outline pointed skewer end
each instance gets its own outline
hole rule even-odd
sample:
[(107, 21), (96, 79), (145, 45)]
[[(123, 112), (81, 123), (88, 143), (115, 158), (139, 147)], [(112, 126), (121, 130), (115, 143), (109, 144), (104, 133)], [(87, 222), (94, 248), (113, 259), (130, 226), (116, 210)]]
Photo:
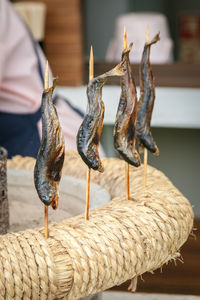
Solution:
[(93, 79), (94, 77), (94, 62), (93, 49), (92, 44), (90, 50), (89, 65), (89, 80)]
[(127, 33), (126, 28), (124, 25), (124, 30), (123, 43), (123, 49), (126, 49), (127, 47)]
[(146, 36), (146, 43), (150, 42), (149, 41), (149, 24), (147, 25)]

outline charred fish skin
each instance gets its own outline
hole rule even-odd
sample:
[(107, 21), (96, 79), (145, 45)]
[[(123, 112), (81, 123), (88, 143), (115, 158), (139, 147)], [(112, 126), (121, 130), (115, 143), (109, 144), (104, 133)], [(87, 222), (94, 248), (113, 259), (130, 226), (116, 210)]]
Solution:
[(136, 130), (137, 128), (137, 136), (139, 140), (140, 146), (145, 147), (151, 152), (155, 155), (159, 155), (159, 150), (153, 138), (150, 126), (151, 118), (154, 105), (155, 97), (155, 89), (154, 78), (150, 61), (150, 51), (151, 45), (155, 43), (160, 40), (159, 33), (149, 42), (145, 43), (141, 62), (140, 67), (140, 98), (138, 106), (137, 121)]
[(123, 67), (121, 63), (113, 69), (99, 76), (92, 79), (89, 83), (87, 87), (87, 91), (88, 103), (86, 114), (77, 134), (77, 149), (79, 154), (88, 167), (103, 173), (104, 169), (99, 155), (98, 148), (103, 127), (104, 111), (105, 110), (103, 101), (102, 100), (102, 89), (108, 77), (113, 76), (123, 76)]
[(114, 146), (116, 150), (123, 159), (128, 163), (136, 167), (140, 166), (140, 157), (135, 147), (136, 126), (137, 110), (137, 96), (135, 84), (132, 75), (131, 70), (131, 66), (129, 58), (129, 54), (133, 44), (130, 44), (129, 48), (124, 49), (122, 56), (122, 62), (124, 66), (125, 70), (124, 74), (121, 78), (121, 94), (115, 122), (113, 136), (114, 134)]
[[(96, 116), (94, 113), (93, 115), (93, 109), (89, 110), (84, 119), (79, 129), (77, 136), (77, 148), (80, 155), (83, 160), (87, 165), (88, 167), (98, 171), (103, 172), (103, 168), (102, 165), (97, 148), (99, 144), (102, 128), (101, 124), (103, 120), (104, 116), (104, 106), (101, 102), (99, 108), (97, 104)], [(97, 128), (99, 128), (99, 132), (97, 134)], [(96, 105), (93, 106), (96, 107)]]
[(58, 203), (58, 188), (61, 177), (61, 174), (64, 161), (65, 153), (65, 144), (56, 109), (52, 101), (52, 96), (55, 85), (56, 80), (54, 80), (54, 84), (51, 88), (47, 89), (43, 92), (42, 99), (41, 116), (42, 114), (42, 137), (41, 144), (36, 161), (34, 172), (34, 181), (37, 192), (39, 197), (44, 204), (49, 206), (50, 204), (55, 210)]

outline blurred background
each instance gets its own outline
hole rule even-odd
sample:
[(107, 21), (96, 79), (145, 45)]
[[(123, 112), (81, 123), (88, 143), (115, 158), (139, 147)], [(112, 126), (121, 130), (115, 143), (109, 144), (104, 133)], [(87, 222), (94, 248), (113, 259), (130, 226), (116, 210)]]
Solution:
[[(125, 24), (127, 28), (128, 42), (134, 42), (131, 60), (136, 84), (138, 87), (139, 79), (138, 70), (139, 58), (145, 39), (145, 28), (149, 23), (151, 39), (159, 30), (161, 34), (160, 47), (152, 49), (153, 71), (155, 76), (156, 92), (155, 107), (152, 120), (152, 127), (153, 135), (160, 149), (160, 154), (159, 158), (149, 155), (149, 163), (161, 170), (171, 179), (174, 184), (193, 204), (196, 220), (194, 225), (200, 229), (200, 174), (200, 161), (199, 157), (200, 141), (200, 0), (184, 0), (180, 1), (166, 0), (100, 0), (56, 0), (44, 0), (45, 8), (41, 14), (41, 34), (35, 36), (42, 46), (46, 54), (54, 73), (60, 77), (58, 91), (70, 100), (76, 106), (84, 112), (87, 101), (85, 93), (85, 86), (88, 81), (88, 61), (90, 46), (93, 45), (95, 62), (94, 68), (96, 76), (103, 73), (119, 62), (122, 48), (122, 31)], [(183, 249), (184, 265), (179, 263), (177, 269), (171, 263), (161, 275), (158, 271), (155, 276), (147, 277), (146, 281), (139, 286), (139, 290), (150, 292), (155, 291), (173, 293), (200, 294), (200, 261), (199, 257), (200, 243), (199, 235), (197, 241), (191, 238)], [(105, 88), (105, 104), (108, 112), (105, 116), (105, 124), (102, 137), (102, 142), (107, 156), (116, 156), (112, 143), (112, 137), (113, 125), (119, 99), (120, 88), (118, 79), (112, 79)], [(17, 3), (16, 9), (26, 18), (34, 34), (34, 28), (38, 26), (39, 13), (32, 12), (26, 5), (29, 1), (24, 1), (21, 9)], [(36, 16), (36, 22), (30, 20), (32, 14)], [(119, 288), (123, 289), (126, 285)]]

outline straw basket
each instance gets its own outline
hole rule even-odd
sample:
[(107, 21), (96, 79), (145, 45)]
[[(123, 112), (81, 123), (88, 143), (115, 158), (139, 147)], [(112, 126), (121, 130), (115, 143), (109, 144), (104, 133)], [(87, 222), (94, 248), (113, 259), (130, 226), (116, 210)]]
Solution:
[[(49, 238), (45, 240), (43, 228), (5, 235), (1, 236), (0, 265), (1, 270), (0, 285), (0, 299), (78, 299), (98, 292), (120, 284), (129, 279), (133, 279), (132, 284), (136, 281), (138, 275), (157, 269), (170, 260), (179, 257), (179, 249), (187, 239), (192, 229), (193, 223), (193, 212), (190, 204), (186, 198), (178, 191), (164, 174), (152, 167), (148, 166), (147, 174), (148, 178), (146, 189), (143, 183), (143, 166), (131, 172), (131, 200), (126, 200), (124, 193), (124, 162), (117, 159), (103, 159), (105, 171), (102, 175), (94, 171), (92, 181), (101, 185), (110, 193), (112, 201), (99, 208), (90, 211), (89, 221), (85, 220), (83, 215), (78, 216), (55, 223), (49, 224)], [(67, 152), (64, 169), (65, 174), (85, 179), (86, 168), (76, 152)], [(22, 158), (18, 156), (8, 162), (8, 168), (25, 169), (33, 169), (35, 160), (31, 158)]]

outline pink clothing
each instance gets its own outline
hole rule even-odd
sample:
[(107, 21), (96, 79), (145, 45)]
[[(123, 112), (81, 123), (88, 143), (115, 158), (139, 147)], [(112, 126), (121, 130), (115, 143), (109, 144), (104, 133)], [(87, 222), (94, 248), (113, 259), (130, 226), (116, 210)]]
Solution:
[[(2, 112), (23, 113), (32, 113), (37, 111), (41, 104), (42, 83), (40, 78), (38, 75), (38, 64), (36, 55), (34, 51), (33, 44), (23, 23), (19, 18), (9, 2), (5, 0), (0, 0), (0, 95), (1, 103), (0, 108)], [(45, 63), (45, 58), (40, 49), (39, 49), (42, 67), (44, 67)]]
[[(41, 105), (41, 98), (43, 90), (43, 84), (39, 75), (38, 68), (38, 59), (34, 50), (33, 43), (25, 26), (14, 10), (11, 4), (6, 0), (0, 0), (0, 111), (2, 112), (20, 114), (26, 114), (35, 113)], [(82, 120), (80, 116), (71, 108), (67, 105), (63, 99), (58, 99), (57, 108), (58, 114), (63, 132), (65, 136), (66, 145), (66, 149), (71, 149), (76, 150), (76, 135)], [(43, 73), (44, 75), (46, 60), (39, 46), (37, 46), (41, 65)], [(41, 121), (39, 121), (38, 127), (41, 137)]]

